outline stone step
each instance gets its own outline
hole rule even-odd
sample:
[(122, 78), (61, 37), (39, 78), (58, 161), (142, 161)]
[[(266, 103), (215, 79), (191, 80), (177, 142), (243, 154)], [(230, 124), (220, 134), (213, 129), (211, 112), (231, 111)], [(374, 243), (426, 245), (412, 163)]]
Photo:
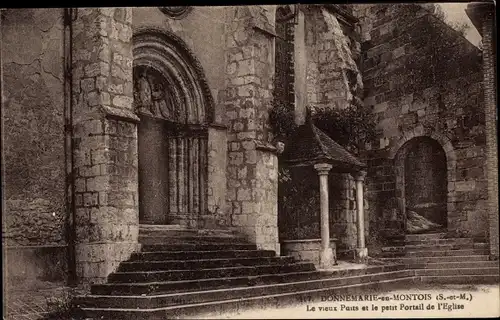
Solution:
[(460, 262), (467, 261), (471, 262), (478, 261), (489, 262), (489, 255), (471, 255), (469, 256), (450, 256), (428, 257), (409, 257), (387, 258), (380, 258), (380, 260), (390, 262), (397, 263), (397, 262), (406, 264), (423, 263), (437, 263), (444, 262), (442, 263), (453, 262)]
[(367, 268), (363, 270), (352, 270), (360, 272), (353, 272), (353, 276), (325, 275), (321, 279), (261, 285), (250, 287), (237, 287), (225, 289), (197, 291), (181, 293), (176, 293), (145, 296), (117, 296), (99, 295), (81, 296), (77, 298), (76, 303), (83, 307), (118, 308), (139, 308), (143, 309), (197, 303), (230, 299), (245, 298), (255, 296), (265, 296), (265, 295), (299, 291), (324, 289), (329, 287), (333, 287), (363, 283), (367, 282), (380, 281), (409, 276), (413, 274), (406, 270), (379, 272)]
[(446, 233), (444, 232), (436, 232), (438, 233), (434, 233), (414, 234), (409, 234), (405, 235), (405, 240), (408, 241), (414, 241), (431, 240), (442, 239), (446, 237)]
[(283, 265), (278, 265), (274, 264), (270, 265), (248, 266), (227, 267), (206, 269), (188, 270), (149, 271), (129, 272), (116, 272), (109, 275), (108, 278), (109, 283), (122, 283), (143, 282), (154, 281), (152, 282), (167, 281), (177, 281), (201, 279), (199, 280), (230, 277), (247, 276), (255, 276), (265, 274), (271, 274), (286, 273), (306, 271), (312, 271), (316, 269), (313, 263), (305, 262), (297, 262)]
[(326, 276), (335, 277), (349, 277), (362, 275), (367, 274), (388, 272), (405, 270), (405, 265), (394, 263), (383, 265), (377, 265), (359, 268), (348, 268), (325, 270), (323, 270), (320, 272)]
[(415, 276), (455, 276), (482, 275), (499, 275), (499, 267), (488, 267), (486, 268), (461, 268), (445, 269), (441, 268), (435, 269), (415, 269)]
[(256, 244), (242, 243), (208, 243), (204, 244), (188, 243), (182, 244), (172, 244), (142, 245), (142, 252), (172, 251), (207, 251), (230, 250), (256, 250), (257, 248)]
[(382, 252), (383, 257), (387, 258), (406, 257), (427, 257), (458, 256), (481, 255), (485, 255), (489, 253), (489, 249), (461, 249), (459, 250), (444, 250), (422, 251), (411, 251), (389, 252)]
[[(191, 303), (171, 306), (147, 309), (139, 309), (131, 307), (124, 308), (86, 307), (82, 308), (84, 317), (111, 319), (173, 319), (184, 318), (190, 316), (197, 316), (208, 313), (210, 318), (216, 318), (225, 312), (231, 312), (251, 308), (262, 308), (269, 307), (278, 308), (296, 304), (299, 301), (319, 301), (319, 297), (342, 294), (352, 294), (366, 292), (367, 289), (394, 288), (400, 288), (409, 286), (415, 282), (415, 277), (408, 276), (408, 271), (398, 271), (397, 273), (356, 277), (354, 283), (352, 279), (333, 279), (332, 283), (323, 285), (324, 280), (319, 281), (319, 286), (312, 289), (292, 290), (288, 292), (271, 294), (266, 292), (275, 292), (270, 290), (280, 290), (278, 286), (287, 284), (274, 285), (261, 291), (268, 294), (255, 295), (239, 298), (234, 298), (205, 302)], [(339, 282), (347, 284), (334, 285)]]
[(437, 262), (427, 263), (418, 261), (418, 262), (408, 264), (407, 267), (413, 269), (444, 269), (467, 268), (498, 268), (499, 266), (498, 261), (471, 261), (467, 259), (460, 262)]
[(225, 236), (203, 235), (190, 235), (174, 236), (152, 235), (139, 235), (139, 242), (143, 245), (171, 245), (194, 244), (229, 243), (248, 243), (246, 239), (242, 236), (230, 235)]
[(437, 244), (431, 245), (423, 244), (413, 245), (397, 246), (393, 246), (383, 247), (382, 250), (384, 252), (398, 252), (403, 251), (407, 252), (420, 251), (430, 251), (449, 250), (472, 249), (479, 249), (488, 248), (488, 243), (470, 243), (462, 244)]
[(405, 270), (405, 266), (401, 264), (392, 264), (380, 266), (371, 266), (367, 268), (355, 269), (346, 269), (326, 271), (313, 271), (297, 272), (282, 274), (271, 274), (255, 276), (231, 277), (231, 278), (182, 281), (134, 283), (112, 283), (93, 285), (90, 290), (94, 294), (109, 294), (120, 295), (149, 294), (163, 292), (187, 292), (195, 290), (206, 289), (228, 288), (236, 286), (253, 286), (261, 284), (269, 284), (285, 282), (310, 280), (319, 279), (327, 277), (346, 277), (371, 273), (375, 273)]
[(415, 241), (401, 240), (396, 240), (392, 241), (393, 246), (414, 245), (429, 245), (454, 244), (470, 244), (474, 242), (475, 241), (471, 238), (448, 238), (444, 239), (435, 239), (419, 240)]
[(99, 284), (91, 286), (91, 293), (102, 295), (129, 295), (173, 292), (186, 292), (195, 290), (228, 288), (238, 286), (252, 286), (269, 283), (280, 283), (288, 281), (298, 281), (322, 278), (322, 274), (318, 271), (302, 271), (298, 272), (275, 274), (266, 274), (254, 276), (244, 276), (209, 279), (201, 279), (177, 281), (152, 282), (132, 283), (113, 283)]
[(485, 255), (489, 253), (489, 249), (460, 249), (458, 250), (445, 250), (423, 251), (414, 251), (406, 252), (407, 257), (408, 256), (425, 257), (432, 256), (457, 256), (480, 255)]
[(162, 231), (181, 230), (196, 230), (194, 229), (188, 229), (186, 226), (175, 224), (159, 225), (141, 224), (139, 226), (139, 231)]
[(139, 236), (163, 236), (167, 237), (188, 236), (186, 237), (193, 236), (237, 236), (235, 237), (241, 236), (235, 230), (227, 229), (190, 229), (184, 226), (176, 225), (139, 225)]
[(132, 253), (131, 257), (129, 261), (153, 261), (176, 260), (197, 260), (219, 258), (240, 258), (263, 257), (273, 257), (277, 255), (274, 251), (266, 250), (215, 250), (213, 251), (165, 251)]
[(454, 275), (438, 276), (421, 276), (420, 281), (424, 283), (441, 284), (472, 284), (476, 285), (481, 284), (498, 284), (500, 281), (500, 277), (497, 273), (496, 275), (462, 275), (458, 277)]
[(208, 259), (192, 260), (175, 260), (153, 261), (129, 261), (121, 263), (117, 271), (123, 272), (132, 271), (151, 271), (185, 269), (191, 270), (196, 269), (201, 269), (225, 267), (236, 266), (252, 266), (268, 264), (279, 265), (295, 262), (293, 256), (282, 256), (280, 257), (261, 257), (239, 258)]

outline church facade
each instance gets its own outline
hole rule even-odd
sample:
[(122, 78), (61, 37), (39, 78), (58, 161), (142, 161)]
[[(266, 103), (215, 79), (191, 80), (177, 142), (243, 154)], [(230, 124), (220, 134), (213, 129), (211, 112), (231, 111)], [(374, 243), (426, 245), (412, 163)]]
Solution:
[[(498, 243), (498, 230), (491, 226), (494, 206), (488, 192), (487, 159), (484, 99), (483, 61), (477, 48), (433, 16), (432, 10), (420, 5), (287, 5), (279, 6), (32, 9), (2, 9), (1, 27), (3, 200), (3, 241), (7, 278), (12, 281), (32, 279), (51, 282), (100, 283), (139, 247), (139, 225), (178, 225), (193, 229), (231, 229), (243, 234), (260, 249), (281, 252), (280, 223), (278, 210), (279, 152), (269, 121), (269, 113), (276, 98), (292, 106), (297, 125), (306, 122), (306, 106), (343, 109), (351, 105), (370, 110), (377, 121), (377, 137), (358, 154), (368, 167), (364, 187), (347, 174), (329, 184), (342, 184), (344, 206), (335, 207), (329, 215), (339, 247), (346, 251), (357, 249), (356, 196), (353, 187), (364, 188), (364, 227), (368, 249), (372, 230), (386, 228), (391, 218), (386, 213), (395, 211), (396, 219), (413, 211), (450, 231)], [(308, 178), (318, 180), (317, 172)]]

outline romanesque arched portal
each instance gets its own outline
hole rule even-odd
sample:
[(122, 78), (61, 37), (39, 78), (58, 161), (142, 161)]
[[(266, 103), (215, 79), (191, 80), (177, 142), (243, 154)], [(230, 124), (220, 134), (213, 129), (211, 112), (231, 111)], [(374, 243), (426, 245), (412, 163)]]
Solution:
[(436, 141), (423, 137), (410, 141), (410, 145), (404, 161), (404, 172), (406, 208), (443, 227), (447, 227), (447, 186), (446, 157), (443, 149)]
[(408, 140), (399, 148), (395, 157), (396, 181), (396, 194), (401, 212), (408, 218), (409, 213), (415, 213), (433, 223), (437, 224), (442, 228), (446, 228), (448, 223), (448, 183), (450, 176), (449, 168), (451, 169), (450, 159), (447, 159), (447, 154), (441, 145), (437, 140), (424, 136), (420, 136)]
[(205, 213), (207, 206), (207, 186), (208, 172), (207, 147), (208, 133), (207, 126), (211, 120), (212, 107), (210, 97), (204, 90), (203, 76), (182, 42), (174, 36), (152, 31), (140, 32), (134, 36), (134, 99), (135, 109), (140, 118), (138, 129), (139, 219), (141, 224), (181, 224), (196, 227), (199, 217)]

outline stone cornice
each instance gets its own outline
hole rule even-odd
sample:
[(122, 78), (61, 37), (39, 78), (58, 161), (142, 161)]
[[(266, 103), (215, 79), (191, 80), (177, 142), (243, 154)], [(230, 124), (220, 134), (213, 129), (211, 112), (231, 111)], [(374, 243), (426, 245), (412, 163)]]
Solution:
[(101, 106), (101, 109), (104, 114), (106, 118), (125, 122), (138, 123), (140, 122), (140, 120), (136, 113), (130, 110), (122, 109), (109, 106)]
[(270, 26), (261, 24), (253, 23), (252, 26), (253, 29), (267, 36), (272, 38), (276, 37), (276, 33), (272, 29)]
[(271, 143), (257, 140), (255, 140), (256, 148), (256, 150), (264, 151), (268, 152), (275, 153), (277, 152), (277, 148), (273, 145)]
[(228, 128), (228, 126), (224, 124), (218, 123), (210, 123), (209, 125), (208, 123), (208, 128), (212, 128), (218, 130), (227, 130)]
[(253, 14), (249, 22), (249, 27), (256, 31), (261, 33), (268, 37), (272, 38), (276, 37), (275, 29), (274, 25), (270, 23), (266, 16), (262, 14)]

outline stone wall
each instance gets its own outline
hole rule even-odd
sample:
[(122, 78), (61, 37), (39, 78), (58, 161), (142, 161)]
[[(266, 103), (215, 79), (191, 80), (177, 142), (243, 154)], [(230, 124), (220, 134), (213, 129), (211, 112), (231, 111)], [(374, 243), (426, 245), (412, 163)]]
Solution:
[(4, 187), (5, 207), (3, 211), (2, 240), (5, 250), (7, 282), (15, 281), (18, 286), (20, 281), (65, 281), (67, 267), (65, 226), (68, 214), (66, 202), (65, 117), (64, 81), (63, 66), (63, 48), (64, 30), (62, 9), (11, 9), (2, 11), (1, 31), (2, 79), (2, 131), (3, 135)]
[(133, 98), (132, 85), (132, 30), (131, 26), (132, 10), (125, 8), (99, 8), (97, 9), (78, 9), (73, 24), (73, 111), (74, 159), (73, 169), (75, 173), (76, 238), (77, 242), (76, 250), (77, 274), (81, 282), (104, 282), (110, 273), (137, 248), (138, 226), (137, 128), (135, 123), (138, 119), (133, 112), (132, 105)]
[[(330, 172), (329, 176), (330, 194), (330, 231), (333, 237), (337, 238), (337, 251), (340, 256), (344, 256), (353, 251), (357, 246), (357, 228), (356, 223), (357, 219), (356, 208), (356, 201), (355, 182), (351, 175)], [(349, 256), (352, 257), (353, 253)]]
[(270, 20), (275, 14), (269, 14), (269, 9), (259, 6), (229, 7), (226, 12), (225, 45), (225, 64), (226, 88), (224, 97), (226, 114), (228, 119), (228, 151), (227, 184), (228, 215), (231, 219), (231, 225), (247, 235), (250, 240), (255, 241), (259, 248), (279, 251), (277, 228), (276, 196), (277, 182), (277, 160), (272, 148), (267, 143), (269, 137), (268, 116), (272, 94), (274, 69), (274, 21)]
[[(226, 176), (227, 158), (227, 151), (228, 147), (227, 138), (227, 128), (213, 126), (209, 129), (208, 136), (208, 179), (209, 183), (208, 188), (208, 211), (209, 217), (201, 219), (202, 223), (204, 220), (206, 224), (211, 220), (212, 226), (226, 227), (230, 225), (230, 220), (227, 214), (226, 194), (227, 190), (227, 180)], [(202, 226), (199, 227), (209, 227), (209, 225)]]
[(263, 248), (269, 248), (279, 253), (280, 251), (280, 246), (278, 238), (278, 206), (277, 202), (278, 176), (278, 160), (276, 155), (270, 149), (257, 147), (257, 155), (256, 176), (255, 181), (252, 185), (252, 197), (255, 202), (254, 214), (256, 219), (255, 222), (256, 243)]
[(439, 142), (447, 156), (448, 200), (448, 229), (467, 232), (475, 236), (484, 236), (486, 228), (486, 187), (484, 147), (485, 143), (484, 124), (484, 113), (480, 105), (482, 92), (480, 68), (481, 63), (478, 49), (420, 5), (406, 4), (385, 5), (357, 5), (355, 11), (361, 22), (363, 58), (362, 70), (365, 87), (365, 106), (371, 107), (378, 120), (378, 139), (367, 146), (369, 161), (368, 181), (369, 185), (368, 201), (375, 202), (370, 213), (373, 217), (380, 216), (384, 203), (391, 197), (403, 197), (397, 183), (401, 173), (396, 164), (402, 156), (398, 151), (414, 137), (427, 136)]

